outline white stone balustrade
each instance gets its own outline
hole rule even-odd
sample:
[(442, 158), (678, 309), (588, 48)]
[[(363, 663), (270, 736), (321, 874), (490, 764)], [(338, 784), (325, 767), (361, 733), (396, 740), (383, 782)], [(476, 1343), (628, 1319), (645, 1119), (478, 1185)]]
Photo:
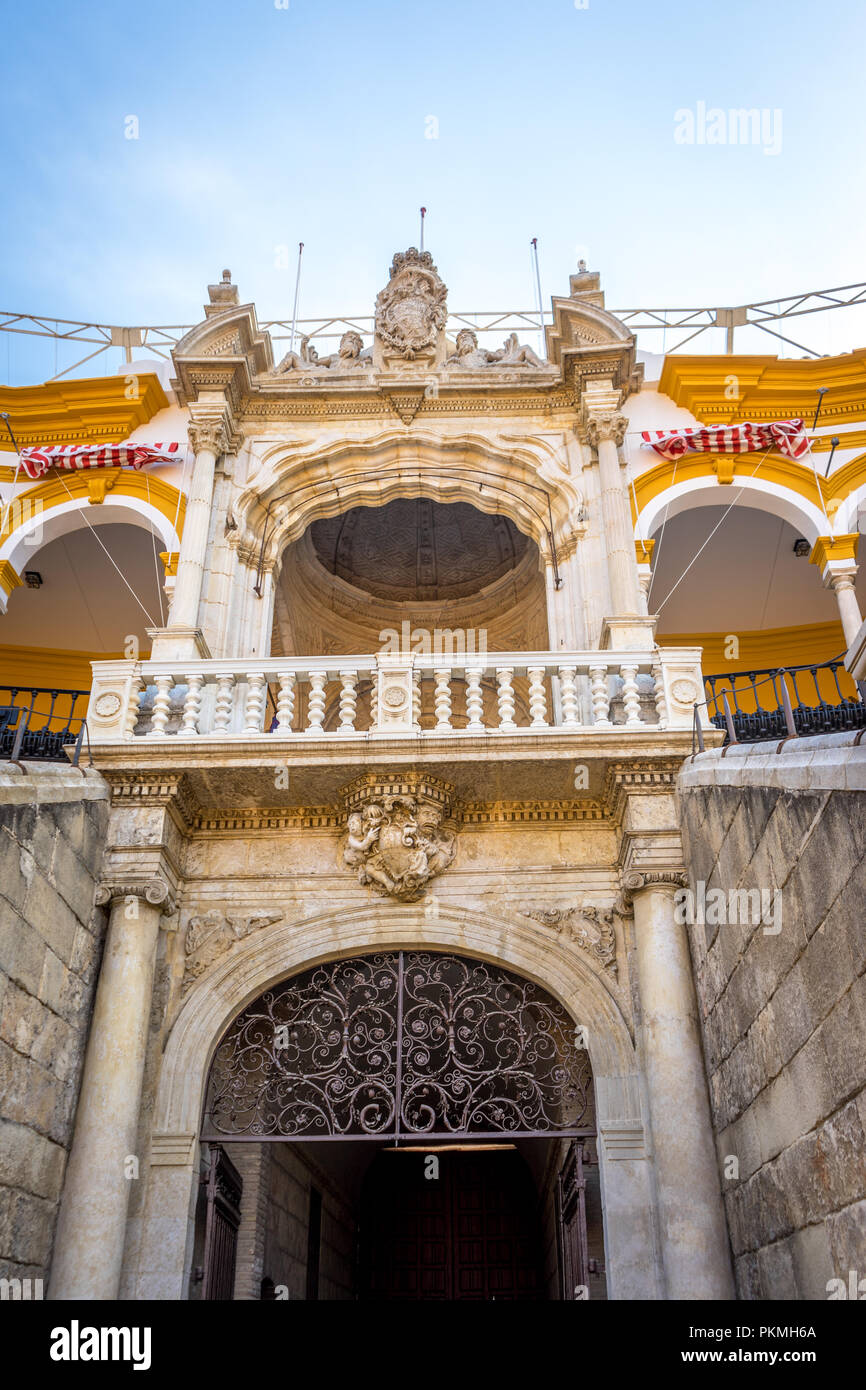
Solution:
[[(518, 653), (373, 655), (241, 660), (93, 662), (94, 680), (87, 722), (92, 744), (125, 742), (145, 735), (150, 739), (201, 739), (418, 737), (425, 739), (531, 734), (538, 738), (569, 731), (616, 737), (632, 732), (692, 727), (695, 703), (704, 699), (699, 648), (658, 648), (649, 652), (616, 650)], [(708, 726), (707, 710), (700, 706), (701, 724)]]

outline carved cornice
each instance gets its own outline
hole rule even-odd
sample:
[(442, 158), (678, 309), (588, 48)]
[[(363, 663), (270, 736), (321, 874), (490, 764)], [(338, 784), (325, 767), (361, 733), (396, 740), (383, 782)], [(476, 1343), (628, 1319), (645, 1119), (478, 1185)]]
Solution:
[(599, 801), (588, 799), (584, 800), (553, 799), (533, 801), (505, 801), (493, 803), (475, 802), (465, 803), (462, 808), (462, 821), (464, 825), (548, 823), (591, 821), (603, 821), (606, 815), (604, 806)]
[[(262, 419), (373, 417), (393, 417), (394, 401), (405, 394), (392, 386), (386, 394), (377, 390), (362, 396), (326, 395), (317, 388), (312, 394), (309, 388), (295, 388), (278, 396), (270, 385), (243, 401), (243, 416), (251, 420)], [(493, 416), (524, 412), (531, 415), (559, 410), (574, 413), (574, 393), (560, 389), (529, 395), (516, 391), (507, 391), (503, 383), (472, 393), (465, 390), (453, 395), (441, 385), (438, 394), (421, 390), (416, 416), (451, 415)], [(416, 393), (408, 388), (406, 394)]]
[(678, 758), (664, 758), (657, 761), (636, 761), (612, 763), (607, 767), (602, 793), (602, 804), (609, 815), (616, 821), (620, 820), (628, 796), (641, 794), (656, 795), (667, 792), (673, 795), (677, 777), (682, 767), (682, 760)]
[(184, 830), (189, 830), (195, 825), (199, 812), (198, 802), (190, 787), (188, 778), (183, 774), (137, 772), (127, 773), (106, 770), (102, 773), (110, 785), (112, 805), (116, 807), (125, 806), (166, 807), (175, 816)]
[[(239, 834), (311, 829), (337, 832), (344, 827), (347, 815), (345, 807), (333, 805), (306, 807), (248, 808), (206, 808), (196, 812), (190, 822), (191, 834), (231, 836)], [(547, 799), (538, 800), (487, 802), (451, 802), (450, 817), (465, 826), (541, 824), (603, 822), (608, 817), (604, 807), (598, 800)]]
[(209, 808), (202, 811), (196, 816), (191, 828), (193, 833), (206, 835), (217, 834), (235, 836), (241, 833), (258, 832), (262, 833), (298, 829), (322, 829), (337, 832), (345, 822), (345, 811), (335, 806), (311, 807), (255, 808)]
[(454, 789), (451, 784), (439, 778), (413, 770), (389, 774), (366, 773), (356, 778), (340, 790), (339, 794), (345, 805), (347, 814), (364, 806), (369, 800), (389, 796), (411, 796), (427, 801), (449, 818), (454, 816)]

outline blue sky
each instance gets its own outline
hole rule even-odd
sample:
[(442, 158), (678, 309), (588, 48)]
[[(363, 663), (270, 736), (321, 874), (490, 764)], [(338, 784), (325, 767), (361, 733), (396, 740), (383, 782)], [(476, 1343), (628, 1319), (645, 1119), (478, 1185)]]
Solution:
[[(6, 204), (0, 273), (0, 308), (119, 323), (190, 323), (199, 320), (208, 282), (229, 265), (245, 301), (253, 298), (263, 319), (291, 313), (296, 242), (305, 241), (301, 313), (370, 312), (394, 251), (417, 241), (418, 207), (428, 206), (427, 239), (457, 310), (533, 306), (529, 240), (539, 237), (543, 294), (565, 293), (579, 253), (601, 272), (609, 306), (727, 304), (864, 280), (863, 78), (864, 10), (850, 0), (728, 0), (724, 5), (681, 0), (592, 0), (581, 10), (570, 0), (290, 0), (286, 10), (269, 0), (151, 0), (147, 4), (42, 2), (8, 8), (0, 127)], [(781, 112), (781, 151), (767, 156), (759, 146), (676, 144), (675, 111), (708, 107), (754, 107)], [(18, 382), (52, 374), (51, 348), (0, 335), (0, 375)], [(850, 314), (838, 313), (825, 347), (841, 351), (863, 340)], [(276, 266), (278, 246), (291, 247), (289, 270)], [(129, 115), (139, 118), (139, 139), (124, 138)], [(424, 138), (433, 116), (439, 138)], [(774, 351), (767, 337), (754, 350)]]

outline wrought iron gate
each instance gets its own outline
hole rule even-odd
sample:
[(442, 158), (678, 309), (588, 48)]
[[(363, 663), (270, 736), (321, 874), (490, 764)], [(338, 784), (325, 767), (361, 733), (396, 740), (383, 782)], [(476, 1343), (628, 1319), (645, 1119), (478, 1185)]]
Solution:
[(425, 1137), (580, 1136), (594, 1133), (592, 1080), (588, 1057), (576, 1042), (575, 1025), (563, 1007), (536, 984), (483, 961), (426, 951), (400, 951), (322, 964), (267, 991), (233, 1022), (216, 1050), (208, 1085), (202, 1137), (209, 1140), (399, 1140)]

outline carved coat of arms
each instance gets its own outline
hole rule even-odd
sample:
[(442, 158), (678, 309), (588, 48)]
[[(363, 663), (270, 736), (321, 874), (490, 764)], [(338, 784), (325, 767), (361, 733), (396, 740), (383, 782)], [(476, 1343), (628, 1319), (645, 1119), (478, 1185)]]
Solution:
[(455, 856), (456, 834), (441, 824), (441, 814), (434, 808), (420, 803), (413, 796), (389, 795), (366, 804), (362, 810), (354, 810), (348, 815), (346, 844), (343, 854), (344, 863), (357, 870), (358, 881), (383, 896), (390, 896), (406, 902), (415, 901), (422, 895), (429, 880), (449, 866)]
[(409, 361), (419, 357), (429, 358), (435, 355), (447, 317), (446, 299), (448, 291), (439, 276), (429, 251), (419, 252), (415, 247), (395, 255), (391, 266), (389, 283), (378, 295), (375, 308), (375, 333), (387, 355), (397, 356)]

